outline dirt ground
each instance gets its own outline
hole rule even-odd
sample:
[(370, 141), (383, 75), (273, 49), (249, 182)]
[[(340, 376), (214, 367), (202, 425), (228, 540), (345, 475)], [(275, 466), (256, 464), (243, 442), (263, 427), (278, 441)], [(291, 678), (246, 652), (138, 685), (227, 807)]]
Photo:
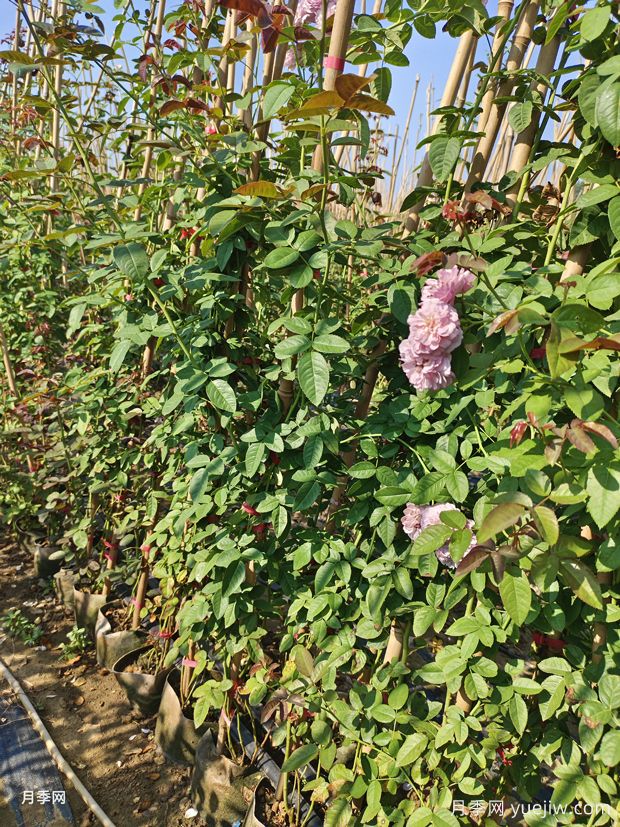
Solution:
[[(153, 738), (155, 719), (143, 719), (133, 712), (113, 675), (95, 664), (94, 651), (67, 665), (60, 661), (60, 645), (73, 625), (73, 619), (57, 601), (50, 584), (35, 578), (31, 559), (9, 541), (0, 544), (0, 616), (17, 607), (32, 620), (40, 619), (44, 634), (39, 646), (29, 647), (9, 637), (0, 629), (0, 654), (27, 693), (60, 750), (97, 802), (118, 827), (179, 827), (183, 825), (203, 826), (203, 819), (184, 815), (192, 805), (189, 796), (190, 770), (168, 764), (158, 751)], [(68, 781), (63, 778), (77, 826), (84, 827), (97, 823)], [(0, 704), (13, 694), (0, 676)]]

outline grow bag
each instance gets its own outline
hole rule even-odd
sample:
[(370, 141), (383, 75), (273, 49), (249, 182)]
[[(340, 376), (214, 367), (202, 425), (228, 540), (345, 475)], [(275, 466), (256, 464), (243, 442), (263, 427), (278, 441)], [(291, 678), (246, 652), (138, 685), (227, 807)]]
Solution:
[(113, 666), (112, 670), (119, 684), (125, 692), (129, 701), (133, 707), (147, 717), (155, 714), (158, 710), (166, 679), (171, 667), (165, 669), (154, 675), (146, 673), (124, 671), (129, 666), (135, 662), (142, 653), (148, 651), (149, 646), (142, 646), (123, 655)]
[(74, 592), (76, 577), (75, 573), (68, 569), (62, 569), (54, 575), (54, 585), (56, 594), (68, 611), (75, 612), (75, 603)]
[(193, 804), (206, 819), (211, 827), (229, 827), (233, 824), (243, 822), (248, 812), (248, 802), (262, 777), (260, 772), (255, 771), (249, 774), (240, 766), (226, 757), (216, 752), (211, 732), (207, 731), (200, 740), (196, 749), (194, 768), (191, 781), (191, 796)]
[(61, 559), (56, 560), (50, 559), (51, 555), (59, 550), (53, 546), (49, 546), (38, 543), (34, 543), (32, 551), (33, 553), (34, 571), (36, 576), (42, 578), (48, 578), (54, 575), (60, 570), (61, 564)]
[(266, 779), (262, 779), (259, 783), (254, 791), (251, 802), (241, 827), (267, 827), (256, 815), (257, 797), (260, 791), (266, 787), (268, 783)]
[(74, 587), (74, 601), (75, 621), (77, 626), (86, 630), (90, 637), (94, 637), (95, 626), (99, 610), (106, 602), (106, 596), (99, 594), (93, 594), (81, 591)]
[(178, 691), (180, 680), (180, 672), (175, 669), (167, 675), (163, 690), (158, 712), (154, 738), (156, 742), (167, 759), (175, 763), (191, 766), (194, 762), (197, 747), (206, 728), (204, 725), (197, 731), (192, 719), (186, 716), (183, 712)]
[(105, 614), (107, 609), (121, 608), (124, 604), (120, 599), (104, 604), (98, 611), (95, 626), (96, 658), (99, 665), (107, 669), (111, 670), (116, 662), (124, 655), (144, 645), (147, 636), (145, 632), (134, 630), (124, 630), (112, 631), (112, 626)]
[[(0, 826), (5, 827), (68, 827), (75, 824), (63, 784), (56, 768), (43, 742), (32, 727), (26, 711), (15, 702), (7, 706), (1, 705), (0, 709), (3, 722), (0, 728)], [(40, 799), (37, 792), (51, 796), (49, 801)], [(30, 803), (29, 792), (33, 792), (33, 803)]]

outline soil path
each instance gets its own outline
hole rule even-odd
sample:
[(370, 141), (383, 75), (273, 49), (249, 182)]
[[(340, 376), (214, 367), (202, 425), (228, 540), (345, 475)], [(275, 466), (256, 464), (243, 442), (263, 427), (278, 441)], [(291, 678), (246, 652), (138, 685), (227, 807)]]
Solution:
[[(185, 818), (185, 813), (191, 805), (189, 794), (190, 770), (166, 764), (153, 741), (154, 719), (141, 719), (133, 712), (113, 675), (97, 665), (92, 652), (67, 665), (60, 660), (60, 645), (73, 625), (73, 620), (57, 602), (50, 582), (39, 580), (34, 576), (31, 559), (14, 544), (0, 542), (0, 617), (12, 609), (19, 609), (32, 620), (39, 619), (44, 633), (39, 645), (29, 647), (7, 636), (0, 628), (0, 653), (27, 693), (60, 750), (98, 803), (118, 827), (203, 827), (203, 818)], [(96, 822), (68, 781), (63, 779), (76, 824), (85, 827)], [(14, 701), (12, 694), (0, 677), (0, 704)]]

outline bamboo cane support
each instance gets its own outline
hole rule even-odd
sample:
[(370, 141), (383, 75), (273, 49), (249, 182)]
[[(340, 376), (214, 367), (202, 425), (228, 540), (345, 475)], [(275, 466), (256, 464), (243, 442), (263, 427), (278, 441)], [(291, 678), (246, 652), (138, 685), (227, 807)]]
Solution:
[[(456, 98), (463, 76), (466, 72), (471, 52), (476, 36), (473, 31), (469, 30), (461, 35), (444, 90), (440, 104), (440, 108), (451, 106), (455, 103)], [(426, 152), (416, 184), (416, 188), (430, 186), (434, 180), (428, 152)], [(426, 199), (422, 198), (408, 213), (405, 220), (405, 233), (411, 233), (417, 228), (419, 220), (419, 213)], [(435, 134), (441, 123), (441, 118), (437, 118), (434, 125), (428, 134)]]
[[(474, 154), (465, 188), (469, 192), (474, 184), (482, 180), (506, 110), (506, 103), (496, 104), (493, 97), (486, 117), (485, 130), (479, 141)], [(503, 98), (509, 96), (514, 86), (514, 73), (522, 64), (527, 47), (531, 40), (532, 34), (538, 11), (538, 0), (531, 0), (526, 7), (514, 37), (506, 65), (507, 76), (498, 89), (497, 96)]]
[[(503, 41), (503, 30), (506, 23), (510, 18), (514, 5), (514, 0), (501, 0), (498, 4), (498, 16), (501, 18), (496, 25), (489, 61), (489, 67), (495, 66)], [(485, 131), (488, 114), (491, 110), (494, 98), (496, 95), (496, 84), (490, 84), (482, 99), (481, 106), (481, 112), (478, 122), (477, 130), (481, 133)]]
[[(334, 91), (336, 79), (342, 71), (344, 65), (348, 40), (351, 28), (355, 4), (355, 0), (338, 0), (330, 42), (323, 87), (327, 91)], [(282, 413), (286, 415), (292, 402), (294, 385), (292, 380), (282, 378), (278, 390), (278, 395), (281, 403)], [(291, 311), (293, 315), (302, 308), (304, 299), (303, 290), (297, 290), (292, 298)], [(314, 155), (313, 168), (319, 171), (323, 169), (323, 163), (330, 163), (328, 158), (323, 159), (323, 154), (318, 146)]]
[[(517, 135), (515, 145), (508, 166), (508, 171), (520, 173), (529, 162), (532, 148), (536, 139), (542, 110), (537, 109), (533, 114), (530, 124)], [(553, 71), (561, 43), (561, 38), (557, 36), (541, 48), (536, 65), (536, 73), (546, 78)], [(513, 208), (521, 185), (518, 178), (507, 192), (507, 203)], [(539, 96), (542, 102), (544, 101), (548, 86), (543, 80), (532, 83), (532, 92)]]

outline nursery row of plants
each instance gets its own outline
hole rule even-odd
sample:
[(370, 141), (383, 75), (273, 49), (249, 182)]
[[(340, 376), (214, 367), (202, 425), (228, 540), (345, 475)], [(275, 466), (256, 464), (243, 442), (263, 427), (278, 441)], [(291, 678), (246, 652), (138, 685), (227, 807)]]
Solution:
[[(99, 663), (113, 670), (143, 714), (157, 713), (161, 742), (175, 759), (194, 764), (197, 743), (250, 770), (267, 757), (276, 763), (274, 824), (438, 826), (502, 821), (515, 806), (527, 824), (615, 824), (620, 740), (618, 351), (620, 347), (620, 64), (617, 4), (434, 2), (379, 0), (372, 10), (351, 0), (270, 5), (260, 0), (118, 2), (111, 26), (88, 0), (16, 1), (16, 27), (0, 56), (0, 342), (3, 356), (0, 503), (5, 532), (35, 550), (41, 573), (62, 567), (56, 583), (96, 642)], [(388, 139), (405, 115), (391, 106), (393, 84), (414, 85), (416, 38), (430, 38), (453, 59), (443, 95), (419, 149), (415, 188), (393, 206), (404, 173)]]

